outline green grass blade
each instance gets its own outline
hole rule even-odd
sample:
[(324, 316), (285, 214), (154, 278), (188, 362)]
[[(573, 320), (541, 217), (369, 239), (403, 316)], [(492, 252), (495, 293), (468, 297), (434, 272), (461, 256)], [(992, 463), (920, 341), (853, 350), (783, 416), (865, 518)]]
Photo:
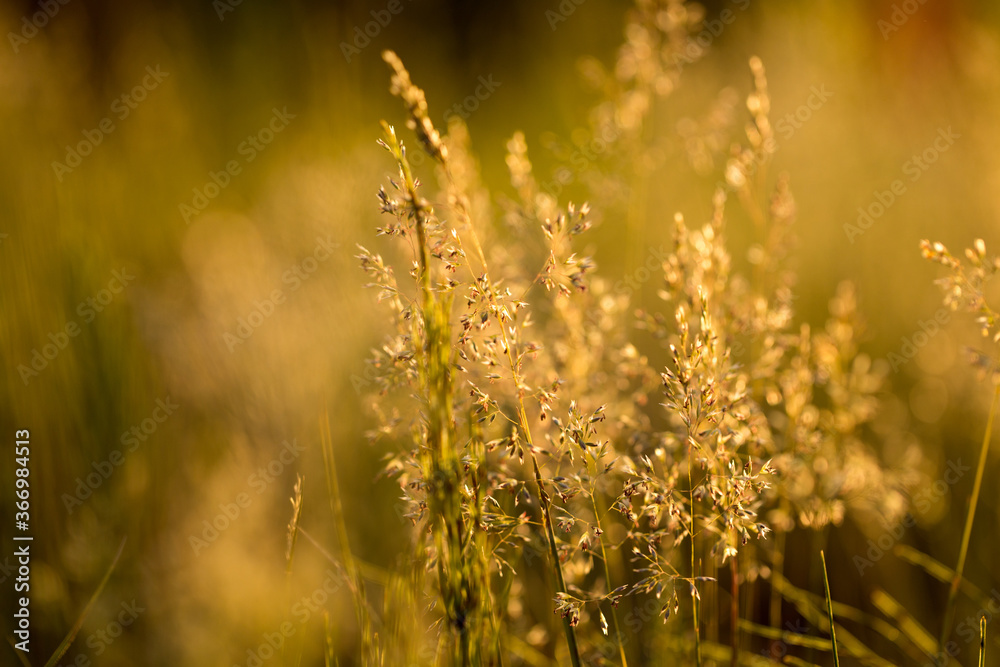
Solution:
[[(833, 601), (833, 608), (835, 617), (850, 620), (865, 626), (881, 635), (891, 643), (897, 644), (901, 638), (906, 638), (899, 629), (877, 616), (872, 615), (845, 603)], [(821, 607), (825, 602), (825, 595), (819, 595), (799, 589), (795, 589), (797, 595), (801, 595), (815, 607)], [(783, 598), (782, 590), (795, 588), (778, 573), (772, 573), (775, 582), (774, 589)], [(846, 646), (846, 642), (842, 639), (841, 643)]]
[[(829, 623), (828, 614), (822, 609), (825, 596), (815, 596), (819, 602), (813, 600), (813, 594), (796, 587), (780, 574), (772, 572), (772, 581), (784, 598), (793, 604), (806, 621), (822, 631), (828, 631)], [(841, 625), (838, 631), (838, 640), (846, 654), (857, 658), (860, 664), (875, 667), (895, 667), (892, 663), (882, 658), (876, 654)], [(834, 603), (833, 608), (837, 609), (841, 607), (841, 603)]]
[(928, 657), (933, 657), (937, 650), (937, 645), (933, 635), (929, 632), (894, 598), (882, 589), (878, 588), (872, 592), (872, 601), (876, 608), (895, 622), (897, 628), (916, 646)]
[[(706, 639), (702, 641), (703, 659), (710, 664), (722, 665), (730, 663), (732, 658), (732, 648), (727, 644), (722, 644)], [(790, 656), (786, 655), (782, 658), (783, 662), (777, 661), (765, 654), (756, 653), (747, 651), (740, 651), (738, 655), (738, 664), (742, 667), (770, 667), (777, 665), (786, 664)], [(690, 645), (681, 638), (673, 638), (665, 639), (662, 645), (665, 650), (669, 650), (679, 654), (690, 650)], [(828, 642), (824, 642), (824, 650), (829, 650)], [(817, 667), (811, 663), (801, 662), (810, 667)]]
[(824, 639), (758, 624), (741, 618), (740, 623), (741, 630), (763, 638), (782, 642), (788, 645), (804, 647), (820, 651), (830, 651), (830, 642)]
[(832, 648), (834, 656), (834, 662), (837, 667), (840, 665), (837, 647), (836, 632), (833, 611), (832, 599), (830, 589), (824, 552), (821, 549), (820, 553), (823, 569), (824, 582), (825, 588), (828, 614), (830, 626), (831, 640)]
[[(908, 545), (896, 545), (894, 553), (903, 560), (924, 570), (927, 574), (941, 582), (950, 584), (955, 576), (955, 571), (931, 557)], [(992, 598), (963, 576), (960, 583), (960, 590), (980, 607), (985, 608)]]
[[(894, 549), (895, 555), (905, 561), (922, 569), (930, 576), (944, 583), (951, 583), (955, 576), (955, 571), (932, 557), (908, 545), (897, 544)], [(989, 597), (983, 591), (963, 577), (960, 584), (960, 589), (973, 599), (989, 600)]]
[(127, 537), (123, 539), (113, 560), (97, 588), (75, 623), (59, 645), (44, 667), (54, 667), (67, 651), (71, 645), (97, 600), (106, 586), (122, 555)]
[(995, 390), (981, 447), (979, 460), (965, 524), (960, 549), (958, 561), (948, 594), (944, 620), (939, 641), (939, 650), (943, 650), (951, 631), (951, 627), (954, 617), (957, 594), (961, 583), (971, 537), (971, 531), (981, 490), (984, 471), (991, 438), (994, 420), (1000, 395), (1000, 384), (996, 384)]
[[(341, 558), (358, 623), (362, 631), (364, 655), (372, 656), (376, 649), (372, 644), (373, 636), (373, 615), (371, 614), (364, 582), (352, 551), (346, 526), (339, 483), (328, 409), (326, 409), (320, 419), (319, 426), (323, 459), (335, 529), (341, 553)], [(319, 547), (319, 543), (314, 540), (299, 526), (297, 531)]]

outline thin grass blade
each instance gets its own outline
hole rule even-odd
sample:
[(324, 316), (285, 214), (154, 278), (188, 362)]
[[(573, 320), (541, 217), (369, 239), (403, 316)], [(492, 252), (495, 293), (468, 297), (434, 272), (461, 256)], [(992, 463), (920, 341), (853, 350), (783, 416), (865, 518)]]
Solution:
[(939, 642), (940, 651), (944, 647), (951, 633), (951, 627), (954, 617), (958, 591), (961, 583), (971, 537), (972, 527), (981, 490), (985, 466), (990, 444), (994, 421), (1000, 396), (1000, 384), (997, 384), (995, 390), (981, 447), (978, 464), (961, 543), (958, 561), (955, 570), (955, 575), (951, 582)]
[(985, 652), (986, 626), (987, 622), (984, 614), (980, 619), (980, 640), (979, 663), (979, 667), (985, 667)]
[(822, 562), (828, 615), (830, 625), (831, 643), (834, 656), (834, 662), (836, 667), (840, 666), (839, 655), (837, 648), (836, 629), (834, 619), (833, 608), (828, 576), (824, 552), (821, 549), (820, 553)]
[(933, 657), (937, 650), (937, 643), (932, 634), (928, 631), (894, 598), (880, 588), (872, 592), (872, 602), (880, 611), (895, 622), (897, 628), (922, 651), (929, 657)]
[(100, 595), (106, 586), (122, 555), (127, 538), (123, 538), (118, 550), (103, 578), (75, 623), (48, 661), (45, 663), (44, 667), (54, 667), (68, 650)]

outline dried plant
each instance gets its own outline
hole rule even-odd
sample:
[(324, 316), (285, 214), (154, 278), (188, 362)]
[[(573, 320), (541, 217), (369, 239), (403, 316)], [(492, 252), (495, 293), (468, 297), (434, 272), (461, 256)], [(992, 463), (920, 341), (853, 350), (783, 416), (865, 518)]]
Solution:
[[(480, 664), (491, 649), (485, 642), (494, 611), (490, 581), (514, 566), (500, 558), (505, 546), (530, 537), (517, 529), (528, 523), (540, 523), (559, 595), (567, 590), (562, 568), (563, 546), (557, 543), (551, 496), (559, 493), (558, 484), (543, 476), (529, 408), (531, 399), (538, 399), (542, 417), (558, 384), (533, 385), (526, 369), (541, 347), (527, 338), (530, 316), (522, 299), (502, 278), (494, 278), (471, 217), (469, 170), (460, 127), (452, 128), (450, 148), (428, 118), (423, 93), (413, 85), (395, 53), (384, 54), (394, 73), (392, 90), (405, 101), (410, 117), (408, 122), (431, 157), (435, 158), (454, 225), (443, 222), (420, 194), (403, 145), (389, 125), (383, 143), (397, 161), (400, 181), (392, 181), (393, 194), (380, 190), (381, 209), (395, 220), (379, 232), (407, 240), (416, 258), (411, 274), (416, 283), (415, 295), (405, 295), (380, 257), (362, 249), (361, 261), (395, 311), (400, 333), (386, 345), (377, 365), (394, 369), (384, 376), (384, 388), (394, 379), (414, 395), (420, 412), (405, 425), (415, 432), (417, 447), (403, 460), (390, 464), (400, 475), (414, 509), (407, 515), (426, 524), (433, 538), (427, 559), (438, 570), (438, 594), (454, 638), (456, 664)], [(568, 238), (587, 229), (587, 210), (570, 207), (567, 213), (548, 222), (545, 234), (551, 244), (550, 254), (534, 281), (563, 295), (585, 288), (583, 279), (591, 264), (568, 251)], [(580, 665), (572, 615), (563, 615), (570, 660)], [(531, 504), (530, 512), (513, 513), (518, 505)], [(501, 490), (510, 492), (504, 503), (497, 499)], [(495, 553), (493, 571), (487, 553)], [(471, 262), (465, 247), (474, 249)], [(464, 307), (453, 308), (455, 299)]]
[[(798, 526), (815, 529), (842, 523), (847, 509), (876, 510), (890, 522), (898, 520), (906, 509), (904, 490), (913, 481), (907, 470), (887, 470), (864, 441), (871, 436), (863, 427), (874, 418), (885, 372), (859, 351), (857, 343), (862, 327), (852, 286), (843, 284), (831, 304), (831, 318), (823, 332), (794, 324), (793, 293), (794, 275), (784, 263), (791, 249), (795, 205), (786, 177), (779, 178), (766, 206), (761, 201), (767, 164), (775, 148), (767, 115), (769, 105), (763, 65), (756, 57), (750, 61), (756, 87), (746, 101), (751, 118), (747, 131), (748, 147), (734, 149), (726, 175), (749, 218), (755, 222), (759, 240), (748, 252), (751, 276), (736, 274), (726, 244), (725, 190), (717, 191), (713, 218), (699, 228), (690, 228), (680, 215), (675, 216), (673, 252), (664, 263), (664, 287), (660, 294), (674, 310), (674, 322), (648, 315), (642, 325), (667, 343), (672, 363), (661, 373), (670, 428), (644, 440), (648, 445), (632, 459), (631, 477), (618, 502), (627, 519), (638, 522), (633, 550), (645, 576), (634, 589), (668, 597), (661, 609), (665, 617), (678, 606), (675, 585), (682, 580), (692, 599), (696, 645), (699, 635), (698, 582), (710, 579), (702, 569), (701, 541), (719, 565), (731, 560), (731, 647), (735, 654), (740, 575), (737, 554), (751, 539), (777, 532), (771, 565), (780, 572), (783, 561), (783, 536)], [(687, 573), (678, 570), (678, 546), (687, 541)], [(755, 576), (760, 566), (748, 564), (746, 574)]]
[[(700, 666), (707, 652), (719, 659), (718, 622), (707, 636), (703, 592), (713, 591), (719, 571), (729, 570), (728, 646), (721, 648), (734, 666), (742, 654), (740, 590), (769, 589), (772, 627), (781, 626), (781, 594), (807, 599), (783, 579), (785, 537), (795, 530), (826, 531), (855, 515), (897, 522), (906, 511), (913, 472), (884, 465), (877, 454), (874, 418), (887, 370), (860, 350), (864, 327), (854, 287), (844, 282), (830, 303), (829, 319), (821, 329), (796, 320), (792, 255), (797, 211), (788, 176), (767, 177), (775, 147), (764, 66), (753, 57), (745, 142), (734, 144), (710, 219), (697, 226), (674, 214), (671, 251), (663, 262), (659, 294), (672, 316), (648, 314), (602, 279), (585, 243), (593, 222), (590, 205), (562, 204), (536, 180), (525, 137), (517, 132), (506, 145), (513, 198), (494, 198), (480, 182), (466, 126), (454, 118), (444, 134), (430, 121), (427, 102), (396, 54), (387, 51), (392, 93), (404, 101), (408, 127), (431, 160), (438, 192), (426, 196), (402, 140), (388, 123), (381, 144), (393, 157), (397, 173), (377, 195), (388, 221), (377, 233), (393, 238), (409, 263), (406, 282), (398, 279), (392, 263), (362, 247), (359, 259), (396, 327), (370, 361), (378, 376), (371, 406), (380, 423), (371, 436), (407, 444), (386, 463), (386, 472), (398, 479), (418, 550), (412, 568), (412, 591), (426, 590), (439, 625), (438, 650), (449, 664), (502, 664), (510, 652), (526, 663), (543, 664), (543, 654), (577, 665), (621, 662), (644, 653), (624, 631), (618, 605), (654, 598), (664, 623), (690, 601), (691, 642), (680, 650)], [(653, 94), (668, 94), (678, 84), (684, 49), (702, 14), (694, 5), (672, 0), (637, 3), (614, 75), (600, 75), (609, 100), (595, 112), (594, 128), (611, 127), (615, 138), (641, 144)], [(563, 618), (559, 648), (525, 591), (538, 583), (537, 563), (543, 563), (551, 610)], [(756, 240), (738, 262), (727, 247), (730, 197), (754, 227)], [(494, 199), (502, 203), (502, 242), (494, 242)], [(641, 152), (612, 145), (614, 155), (642, 160)], [(852, 643), (850, 655), (871, 655)]]
[[(965, 257), (968, 264), (953, 256), (942, 243), (922, 240), (920, 245), (923, 256), (948, 268), (950, 274), (937, 281), (944, 293), (944, 304), (954, 310), (964, 309), (974, 315), (983, 337), (991, 341), (995, 347), (1000, 338), (997, 314), (989, 304), (986, 293), (989, 283), (1000, 270), (1000, 257), (987, 257), (984, 239), (976, 239), (972, 248), (965, 249)], [(994, 384), (994, 393), (984, 434), (956, 566), (950, 585), (938, 645), (939, 651), (943, 653), (951, 633), (957, 597), (962, 580), (989, 450), (994, 420), (1000, 400), (1000, 376), (997, 372), (997, 358), (995, 349), (991, 352), (969, 351), (973, 365)]]

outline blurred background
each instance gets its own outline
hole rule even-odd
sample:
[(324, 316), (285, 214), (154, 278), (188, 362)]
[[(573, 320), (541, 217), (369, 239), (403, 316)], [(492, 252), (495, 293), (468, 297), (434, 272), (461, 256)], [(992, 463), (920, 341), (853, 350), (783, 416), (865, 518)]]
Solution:
[[(320, 424), (328, 413), (352, 549), (375, 573), (392, 568), (411, 543), (409, 526), (396, 515), (397, 485), (376, 477), (392, 443), (369, 446), (363, 434), (375, 424), (364, 406), (366, 354), (388, 329), (354, 257), (358, 242), (379, 252), (376, 191), (394, 167), (377, 145), (380, 118), (402, 126), (403, 107), (389, 95), (382, 49), (396, 50), (428, 97), (432, 118), (442, 126), (448, 113), (465, 116), (486, 184), (496, 194), (512, 194), (504, 162), (505, 143), (523, 130), (539, 181), (556, 184), (560, 201), (592, 199), (594, 182), (615, 182), (596, 156), (581, 169), (570, 160), (601, 94), (588, 84), (588, 61), (613, 66), (629, 5), (595, 0), (487, 3), (449, 1), (240, 3), (234, 2), (5, 2), (0, 10), (0, 135), (0, 340), (5, 372), (0, 383), (2, 586), (3, 635), (12, 637), (13, 575), (10, 569), (15, 429), (31, 431), (32, 665), (42, 665), (80, 614), (124, 540), (123, 556), (60, 665), (179, 665), (322, 664), (324, 613), (335, 628), (340, 664), (353, 665), (358, 641), (351, 604), (327, 555), (337, 548), (320, 451)], [(638, 247), (626, 248), (621, 209), (597, 207), (591, 252), (610, 281), (625, 280), (627, 258), (667, 244), (675, 210), (696, 221), (708, 218), (730, 143), (742, 139), (752, 54), (764, 60), (779, 140), (774, 169), (787, 172), (798, 203), (798, 318), (821, 326), (838, 283), (853, 280), (868, 324), (863, 349), (875, 359), (901, 355), (889, 377), (880, 424), (897, 458), (919, 442), (929, 480), (942, 477), (949, 461), (975, 462), (991, 391), (967, 365), (962, 346), (979, 344), (970, 318), (954, 314), (920, 346), (907, 347), (941, 308), (937, 267), (919, 258), (919, 239), (941, 240), (958, 254), (980, 236), (994, 253), (1000, 240), (1000, 7), (988, 1), (719, 1), (704, 3), (706, 19), (735, 18), (707, 36), (706, 55), (684, 67), (679, 88), (654, 109), (651, 123), (660, 157), (650, 174), (647, 219)], [(827, 548), (835, 597), (862, 605), (870, 585), (886, 586), (930, 626), (947, 590), (918, 571), (886, 558), (861, 579), (851, 558), (865, 553), (872, 534), (846, 527)], [(953, 565), (973, 475), (967, 473), (929, 506), (901, 540)], [(966, 574), (986, 592), (996, 583), (1000, 496), (991, 458)], [(296, 474), (304, 475), (302, 527), (291, 575), (285, 572), (286, 528)], [(741, 213), (732, 209), (733, 255), (745, 255)], [(283, 626), (292, 628), (279, 652), (262, 649)], [(637, 290), (637, 305), (655, 304), (653, 283)], [(18, 664), (14, 650), (4, 645), (2, 664)]]

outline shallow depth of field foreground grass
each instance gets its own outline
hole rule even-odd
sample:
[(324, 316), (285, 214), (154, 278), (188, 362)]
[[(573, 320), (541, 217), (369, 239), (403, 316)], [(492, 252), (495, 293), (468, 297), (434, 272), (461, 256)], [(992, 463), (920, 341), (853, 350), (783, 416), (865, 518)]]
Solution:
[[(395, 0), (388, 3), (28, 4), (0, 10), (10, 50), (0, 49), (0, 132), (9, 151), (0, 185), (0, 340), (8, 368), (0, 387), (0, 419), (12, 445), (2, 471), (4, 665), (415, 665), (1000, 665), (997, 467), (998, 354), (1000, 19), (992, 3), (898, 2), (513, 2), (502, 4)], [(11, 537), (31, 533), (30, 587), (19, 586)], [(30, 652), (19, 650), (19, 611), (30, 596)], [(25, 430), (30, 453), (14, 453)]]

